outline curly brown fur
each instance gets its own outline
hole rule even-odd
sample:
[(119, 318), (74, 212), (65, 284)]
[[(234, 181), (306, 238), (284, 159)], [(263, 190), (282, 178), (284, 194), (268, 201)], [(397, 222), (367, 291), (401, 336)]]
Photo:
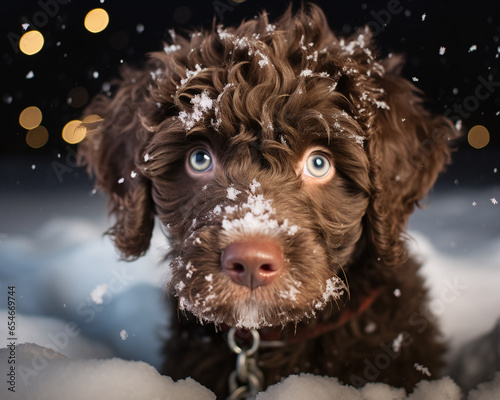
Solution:
[[(115, 96), (96, 97), (86, 114), (99, 114), (104, 121), (89, 127), (88, 137), (79, 150), (83, 161), (96, 176), (97, 186), (110, 195), (110, 211), (117, 219), (109, 232), (124, 258), (135, 259), (148, 250), (155, 218), (167, 228), (171, 249), (166, 257), (171, 261), (174, 316), (173, 333), (166, 349), (165, 373), (175, 378), (191, 376), (222, 395), (227, 394), (227, 376), (234, 367), (234, 359), (217, 329), (221, 324), (246, 328), (282, 327), (285, 337), (340, 318), (346, 309), (355, 310), (376, 289), (378, 296), (370, 308), (325, 334), (278, 349), (259, 351), (260, 364), (268, 385), (289, 374), (305, 371), (339, 377), (344, 382), (358, 386), (368, 381), (381, 381), (410, 389), (424, 376), (413, 367), (415, 363), (426, 366), (436, 377), (444, 349), (432, 317), (426, 313), (426, 293), (415, 262), (407, 258), (405, 230), (410, 213), (429, 190), (450, 156), (449, 141), (457, 136), (449, 120), (426, 111), (420, 91), (398, 74), (403, 60), (397, 56), (380, 59), (366, 29), (347, 39), (338, 39), (329, 29), (323, 12), (313, 4), (295, 15), (289, 9), (276, 23), (269, 24), (266, 13), (235, 28), (216, 28), (191, 34), (189, 39), (174, 36), (165, 52), (154, 53), (143, 70), (124, 68)], [(237, 283), (221, 266), (221, 256), (231, 243), (246, 240), (271, 242), (282, 251), (282, 267), (273, 282), (254, 288)], [(309, 154), (322, 156), (332, 164), (327, 176), (310, 177)], [(202, 154), (213, 159), (208, 171), (194, 171), (188, 157), (198, 148), (203, 149), (193, 163), (204, 161)], [(396, 337), (405, 339), (400, 349), (388, 354)], [(393, 294), (399, 288), (401, 297)]]

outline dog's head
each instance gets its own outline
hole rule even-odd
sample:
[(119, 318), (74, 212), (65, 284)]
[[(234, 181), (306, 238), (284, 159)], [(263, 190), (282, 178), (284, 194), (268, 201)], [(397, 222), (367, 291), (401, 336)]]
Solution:
[(191, 312), (203, 321), (242, 327), (281, 325), (310, 316), (339, 298), (346, 289), (345, 274), (364, 274), (364, 269), (384, 269), (402, 262), (405, 257), (404, 235), (406, 222), (415, 204), (425, 196), (449, 157), (449, 140), (456, 135), (450, 122), (425, 110), (419, 90), (399, 75), (401, 60), (397, 57), (378, 59), (368, 31), (362, 31), (348, 39), (338, 39), (329, 29), (324, 15), (315, 5), (295, 16), (289, 11), (273, 25), (264, 14), (235, 28), (214, 27), (211, 31), (194, 33), (188, 39), (175, 36), (162, 53), (155, 53), (143, 71), (125, 68), (114, 97), (98, 96), (86, 112), (100, 115), (104, 120), (89, 133), (79, 152), (96, 176), (98, 187), (110, 194), (111, 212), (117, 217), (110, 233), (123, 256), (129, 260), (141, 256), (148, 248), (156, 216), (167, 229), (171, 246), (172, 290), (179, 299), (179, 307)]

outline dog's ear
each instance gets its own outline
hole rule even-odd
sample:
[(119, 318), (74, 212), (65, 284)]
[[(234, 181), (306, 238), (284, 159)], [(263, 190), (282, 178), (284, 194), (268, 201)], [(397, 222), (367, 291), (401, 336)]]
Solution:
[(140, 256), (148, 249), (154, 224), (154, 214), (149, 180), (142, 174), (140, 166), (144, 149), (151, 134), (145, 123), (151, 116), (142, 114), (144, 109), (157, 110), (156, 106), (145, 107), (150, 101), (148, 88), (150, 77), (147, 71), (136, 71), (126, 67), (122, 71), (122, 79), (118, 84), (117, 92), (112, 98), (102, 95), (96, 96), (85, 111), (85, 115), (98, 115), (103, 120), (88, 124), (86, 138), (79, 148), (79, 157), (81, 164), (86, 164), (90, 174), (95, 175), (97, 188), (109, 195), (109, 213), (115, 216), (114, 226), (107, 232), (113, 239), (117, 248), (124, 259), (134, 259)]
[(385, 74), (381, 77), (376, 78), (379, 88), (383, 90), (385, 103), (378, 105), (371, 138), (367, 142), (367, 149), (371, 162), (371, 178), (374, 189), (366, 217), (365, 226), (376, 254), (385, 264), (392, 265), (400, 263), (406, 258), (404, 234), (409, 216), (415, 207), (426, 195), (445, 166), (449, 161), (451, 152), (450, 141), (458, 136), (453, 124), (446, 118), (429, 112), (424, 106), (424, 100), (420, 91), (411, 83), (399, 75), (402, 64), (401, 57), (394, 57), (384, 60)]

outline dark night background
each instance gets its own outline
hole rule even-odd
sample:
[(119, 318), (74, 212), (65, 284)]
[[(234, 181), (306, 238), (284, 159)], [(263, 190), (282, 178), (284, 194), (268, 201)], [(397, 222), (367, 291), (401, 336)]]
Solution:
[[(162, 49), (162, 44), (168, 37), (168, 29), (174, 28), (179, 33), (194, 27), (209, 27), (214, 19), (225, 24), (235, 24), (245, 18), (251, 18), (262, 9), (267, 9), (273, 18), (282, 13), (291, 2), (248, 0), (236, 3), (231, 0), (203, 1), (102, 1), (55, 0), (35, 1), (19, 0), (8, 5), (2, 12), (2, 72), (1, 97), (2, 133), (0, 137), (1, 186), (12, 188), (27, 180), (49, 185), (87, 178), (74, 164), (74, 146), (70, 146), (61, 139), (61, 130), (66, 122), (79, 117), (86, 99), (75, 107), (68, 104), (68, 94), (74, 87), (83, 87), (90, 98), (101, 90), (104, 84), (116, 76), (121, 62), (140, 65), (148, 52)], [(351, 34), (356, 27), (370, 24), (383, 54), (390, 52), (404, 53), (408, 59), (403, 74), (409, 79), (417, 77), (416, 85), (423, 90), (431, 101), (429, 105), (441, 114), (448, 108), (461, 107), (464, 134), (474, 125), (484, 125), (490, 132), (490, 143), (479, 151), (468, 145), (466, 135), (460, 142), (452, 172), (439, 183), (456, 184), (458, 180), (472, 184), (497, 183), (500, 175), (492, 172), (498, 165), (500, 157), (500, 75), (498, 70), (500, 53), (500, 14), (496, 13), (497, 2), (481, 0), (472, 2), (392, 0), (388, 1), (327, 1), (317, 0), (317, 4), (324, 8), (332, 28), (341, 35)], [(32, 150), (25, 142), (26, 130), (18, 124), (19, 113), (27, 106), (38, 106), (43, 114), (42, 124), (49, 130), (49, 142), (41, 148)], [(45, 45), (37, 55), (27, 56), (15, 48), (15, 37), (23, 35), (23, 22), (31, 22), (29, 29), (39, 28), (45, 38)], [(106, 9), (110, 16), (110, 23), (102, 33), (89, 33), (82, 24), (86, 13), (97, 6)], [(481, 84), (479, 77), (495, 82), (489, 97), (478, 102), (467, 97), (474, 96), (476, 87)], [(444, 55), (438, 54), (441, 46), (447, 47)], [(300, 6), (300, 1), (292, 1), (295, 10)], [(451, 111), (450, 116), (458, 116), (461, 111)], [(468, 51), (474, 44), (478, 50)], [(391, 7), (398, 12), (387, 12)], [(31, 70), (34, 76), (28, 79)]]

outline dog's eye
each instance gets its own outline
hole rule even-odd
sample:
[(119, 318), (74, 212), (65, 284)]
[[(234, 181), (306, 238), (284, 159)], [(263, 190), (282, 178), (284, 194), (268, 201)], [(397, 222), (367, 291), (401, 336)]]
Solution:
[(304, 172), (305, 174), (314, 178), (321, 178), (326, 176), (329, 172), (331, 168), (331, 164), (327, 157), (317, 153), (310, 155), (307, 160), (304, 166)]
[(209, 171), (212, 167), (212, 156), (208, 150), (201, 148), (199, 148), (192, 151), (189, 156), (189, 166), (193, 171), (198, 173), (203, 172)]

